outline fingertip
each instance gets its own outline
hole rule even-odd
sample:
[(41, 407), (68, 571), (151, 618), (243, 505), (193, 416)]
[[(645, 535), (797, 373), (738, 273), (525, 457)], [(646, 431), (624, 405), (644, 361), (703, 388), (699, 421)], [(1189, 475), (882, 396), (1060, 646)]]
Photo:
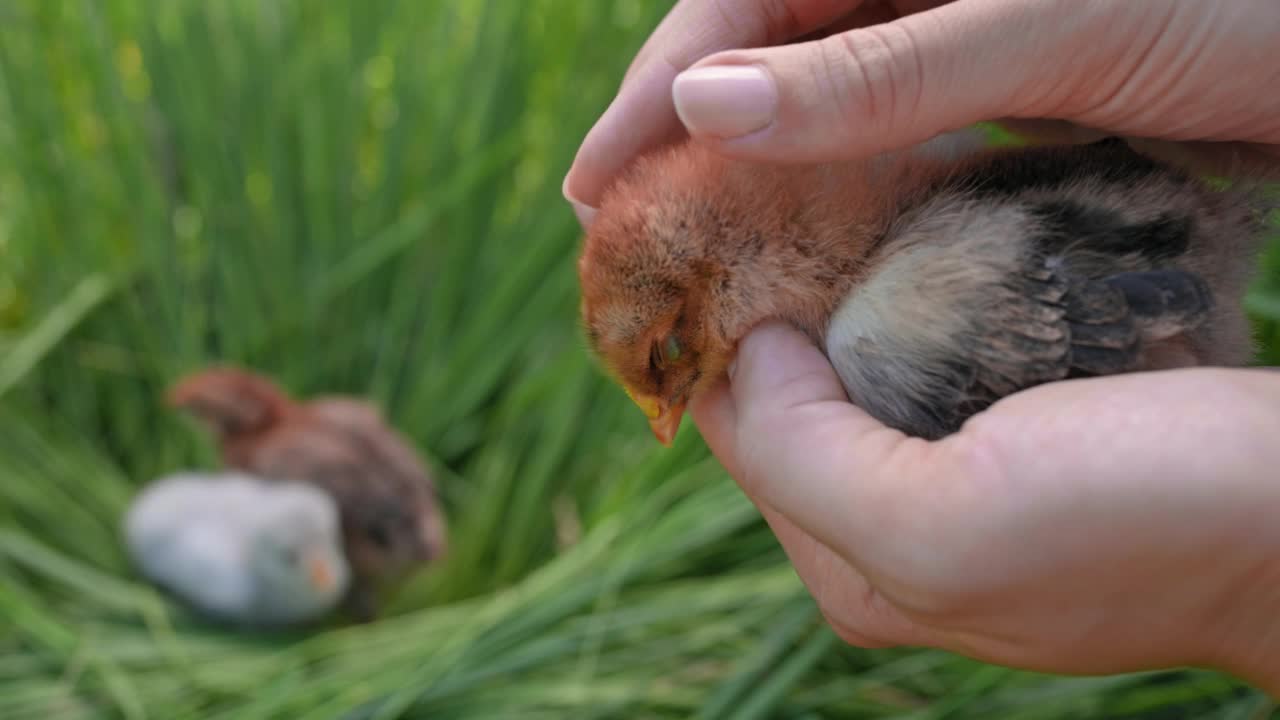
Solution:
[(689, 406), (689, 413), (708, 447), (730, 474), (735, 476), (738, 469), (735, 443), (737, 418), (735, 405), (726, 380), (722, 378), (708, 390), (692, 399)]
[(778, 342), (793, 344), (798, 343), (808, 345), (813, 345), (802, 332), (792, 325), (780, 320), (767, 320), (754, 327), (744, 338), (740, 347), (740, 355), (758, 352), (767, 348), (772, 344)]
[(756, 327), (740, 344), (737, 369), (731, 385), (735, 411), (734, 435), (739, 484), (755, 499), (768, 503), (827, 545), (853, 558), (865, 540), (882, 535), (903, 517), (904, 498), (911, 499), (912, 473), (919, 472), (910, 459), (920, 456), (919, 444), (904, 444), (907, 437), (850, 403), (844, 387), (828, 359), (806, 335), (787, 325), (773, 322)]
[(562, 180), (561, 193), (563, 198), (572, 205), (579, 204), (584, 204), (578, 199), (577, 195), (572, 188), (577, 162), (575, 158), (575, 163), (571, 167)]
[(598, 210), (583, 203), (577, 201), (570, 197), (567, 197), (574, 214), (583, 230), (588, 230)]
[(732, 398), (728, 391), (728, 381), (722, 378), (705, 391), (691, 399), (689, 405), (689, 412), (691, 416), (698, 425), (719, 425), (732, 420), (733, 411)]
[[(595, 148), (598, 144), (596, 137), (596, 127), (593, 127), (584, 138), (572, 163), (562, 182), (561, 195), (569, 203), (580, 223), (584, 222), (579, 208), (592, 208), (599, 200), (596, 188), (600, 187), (596, 179), (600, 174), (596, 159), (601, 153)], [(584, 229), (587, 223), (583, 223)]]
[(676, 115), (671, 96), (671, 88), (676, 72), (665, 64), (649, 63), (621, 90), (586, 135), (562, 185), (562, 192), (568, 201), (590, 208), (598, 208), (608, 186), (635, 158), (654, 149), (677, 141), (687, 135)]
[(847, 401), (847, 395), (828, 359), (805, 334), (785, 323), (770, 321), (757, 327), (740, 343), (732, 385), (734, 399), (744, 413), (755, 407), (757, 400), (765, 401), (768, 407), (789, 407), (810, 402), (831, 401)]
[(583, 231), (588, 229), (596, 213), (597, 209), (578, 199), (571, 185), (574, 175), (572, 167), (570, 172), (566, 174), (561, 188), (563, 197), (569, 204)]

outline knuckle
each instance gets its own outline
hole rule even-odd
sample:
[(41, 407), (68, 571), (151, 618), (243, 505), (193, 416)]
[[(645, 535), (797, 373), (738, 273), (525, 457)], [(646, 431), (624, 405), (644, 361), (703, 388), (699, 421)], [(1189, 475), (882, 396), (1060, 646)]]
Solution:
[(872, 124), (870, 130), (887, 131), (903, 118), (910, 117), (919, 103), (922, 83), (922, 69), (916, 42), (910, 32), (904, 28), (887, 25), (879, 25), (837, 34), (817, 43), (819, 48), (814, 69), (820, 89), (832, 96), (838, 111), (847, 121)]
[(862, 122), (868, 117), (875, 117), (877, 109), (869, 78), (860, 62), (847, 50), (845, 36), (838, 35), (813, 43), (809, 62), (809, 68), (818, 97), (826, 99), (830, 109), (841, 124), (847, 126)]
[(761, 3), (760, 10), (766, 31), (765, 38), (766, 44), (773, 45), (790, 40), (797, 36), (802, 30), (803, 26), (796, 9), (794, 0), (765, 0)]

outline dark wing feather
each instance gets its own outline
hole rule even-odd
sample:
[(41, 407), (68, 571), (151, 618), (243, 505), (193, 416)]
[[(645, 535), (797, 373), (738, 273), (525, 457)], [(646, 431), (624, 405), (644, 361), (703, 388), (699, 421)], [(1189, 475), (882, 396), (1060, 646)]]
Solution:
[(925, 437), (939, 437), (958, 430), (966, 419), (1009, 394), (1053, 380), (1130, 372), (1143, 369), (1144, 350), (1151, 345), (1198, 327), (1207, 318), (1213, 298), (1205, 282), (1193, 273), (1176, 270), (1123, 272), (1102, 279), (1071, 283), (1057, 274), (1045, 279), (1035, 272), (1015, 278), (1004, 289), (1009, 302), (979, 322), (979, 330), (962, 338), (964, 360), (953, 362), (956, 377), (970, 379), (950, 398), (934, 398), (935, 408), (919, 407), (919, 422), (899, 429)]

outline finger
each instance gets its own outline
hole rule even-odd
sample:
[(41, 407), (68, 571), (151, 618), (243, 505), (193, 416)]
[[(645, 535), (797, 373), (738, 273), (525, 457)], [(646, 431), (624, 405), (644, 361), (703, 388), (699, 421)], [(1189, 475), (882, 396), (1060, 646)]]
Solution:
[(585, 137), (563, 182), (562, 194), (575, 207), (597, 208), (608, 183), (635, 157), (649, 150), (676, 142), (687, 135), (676, 119), (670, 97), (670, 86), (678, 70), (664, 63), (651, 64), (641, 71), (613, 101)]
[(681, 0), (657, 28), (632, 65), (618, 95), (585, 138), (562, 186), (566, 199), (579, 206), (596, 207), (607, 185), (632, 158), (646, 151), (673, 142), (686, 136), (672, 105), (671, 86), (677, 74), (704, 56), (731, 48), (757, 47), (781, 42), (821, 27), (858, 6), (860, 0)]
[(985, 119), (1042, 115), (1061, 106), (1064, 82), (1075, 82), (1081, 75), (1078, 58), (1092, 48), (1079, 40), (1092, 14), (1074, 12), (1067, 3), (1029, 3), (1010, 0), (973, 0), (946, 4), (884, 24), (854, 30), (817, 41), (773, 48), (724, 52), (704, 58), (678, 77), (673, 87), (674, 103), (689, 133), (729, 155), (773, 161), (828, 161), (902, 148)]
[(802, 34), (821, 27), (863, 5), (878, 6), (882, 3), (863, 0), (681, 0), (663, 20), (644, 44), (624, 76), (623, 84), (641, 68), (657, 57), (683, 69), (707, 54), (725, 49), (764, 46), (787, 42)]
[[(828, 621), (845, 642), (864, 648), (931, 644), (939, 641), (940, 637), (904, 614), (855, 567), (851, 558), (842, 555), (807, 532), (784, 514), (774, 508), (748, 485), (743, 485), (744, 491), (761, 512), (780, 542), (800, 577), (819, 604)], [(691, 403), (690, 412), (709, 447), (732, 477), (740, 480), (744, 477), (738, 453), (738, 415), (728, 381), (722, 380)]]
[[(805, 336), (782, 324), (765, 324), (742, 341), (731, 386), (735, 413), (737, 478), (749, 495), (776, 509), (814, 537), (851, 560), (862, 571), (872, 577), (914, 554), (928, 538), (930, 512), (952, 492), (923, 481), (938, 474), (938, 447), (890, 429), (847, 401), (843, 387), (824, 355)], [(965, 468), (957, 466), (948, 470), (959, 476)]]
[[(757, 507), (779, 541), (800, 578), (816, 601), (829, 624), (846, 643), (863, 648), (881, 648), (904, 644), (922, 644), (924, 640), (917, 627), (894, 609), (848, 561), (804, 531), (782, 514), (748, 491), (747, 495)], [(690, 412), (709, 447), (732, 477), (741, 477), (736, 448), (736, 412), (727, 381), (723, 380), (691, 403)]]
[(736, 438), (737, 434), (737, 413), (727, 379), (723, 378), (707, 391), (693, 398), (689, 406), (689, 412), (704, 440), (713, 454), (730, 475), (735, 478), (739, 477), (741, 469), (737, 462)]
[[(742, 342), (730, 388), (723, 381), (693, 401), (690, 411), (711, 450), (757, 506), (773, 511), (771, 522), (799, 568), (815, 542), (839, 555), (849, 567), (874, 580), (878, 592), (894, 598), (900, 609), (926, 607), (929, 600), (910, 584), (912, 575), (950, 572), (944, 555), (928, 533), (945, 527), (934, 519), (942, 513), (964, 512), (955, 499), (966, 469), (964, 463), (944, 457), (939, 446), (905, 438), (849, 404), (825, 357), (806, 339), (788, 327), (776, 324), (761, 327)], [(953, 477), (942, 478), (938, 466), (944, 466)]]

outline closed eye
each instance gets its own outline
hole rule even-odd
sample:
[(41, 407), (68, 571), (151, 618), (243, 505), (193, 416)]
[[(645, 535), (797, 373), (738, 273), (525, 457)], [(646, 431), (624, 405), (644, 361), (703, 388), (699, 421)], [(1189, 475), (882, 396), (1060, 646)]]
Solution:
[(667, 363), (678, 361), (682, 354), (681, 345), (674, 331), (665, 337), (662, 341), (652, 343), (650, 350), (650, 371), (665, 369)]

